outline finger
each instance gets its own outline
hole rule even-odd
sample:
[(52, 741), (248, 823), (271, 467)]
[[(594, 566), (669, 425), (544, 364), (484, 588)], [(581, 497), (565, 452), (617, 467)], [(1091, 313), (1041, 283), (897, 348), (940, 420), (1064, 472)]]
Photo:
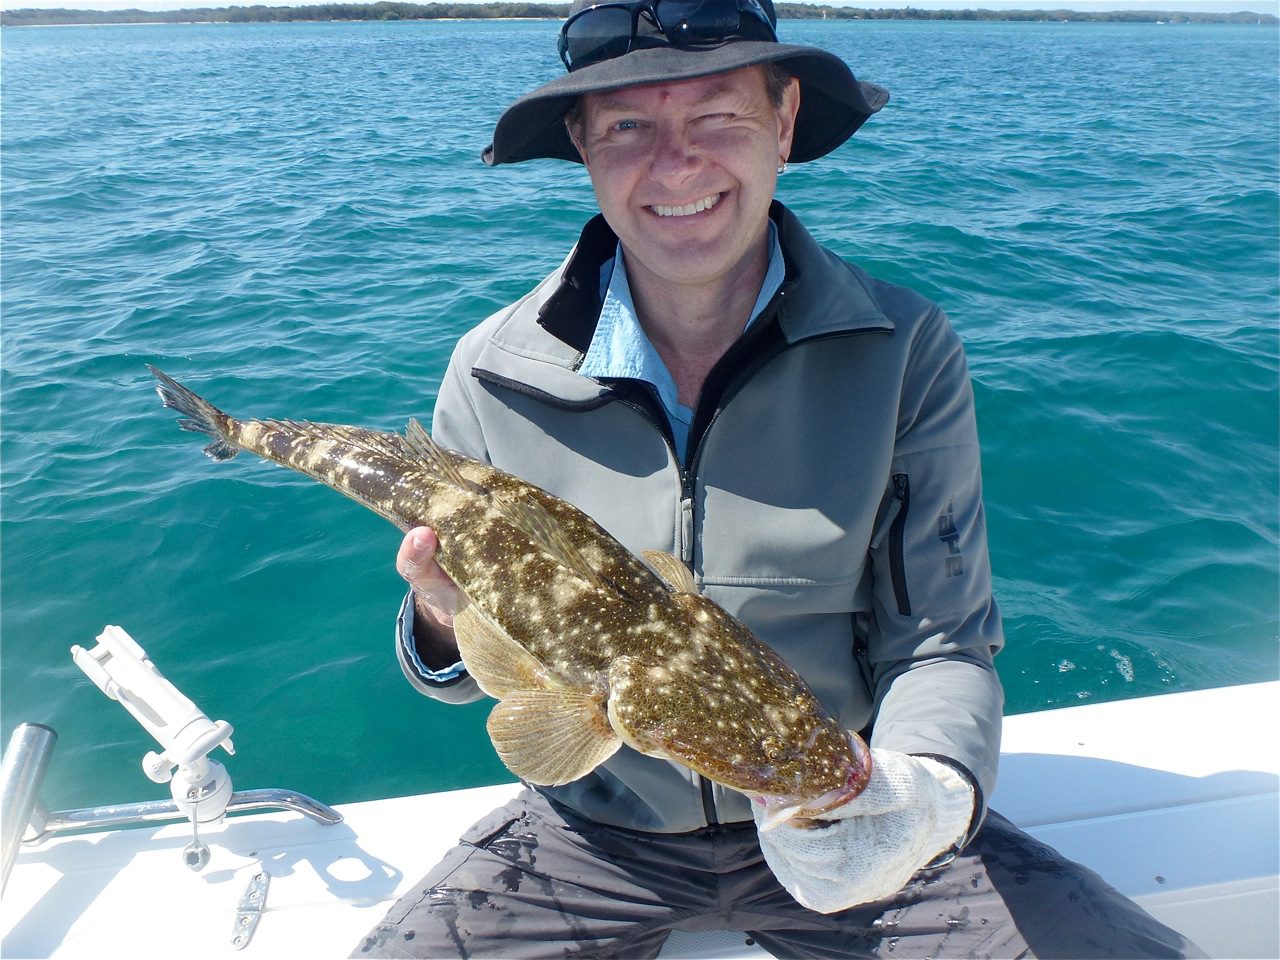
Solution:
[(434, 560), (439, 540), (429, 527), (417, 527), (409, 531), (402, 541), (396, 560), (396, 571), (413, 586), (421, 582), (425, 585), (436, 578), (437, 565)]
[(411, 586), (417, 607), (422, 614), (444, 626), (451, 626), (459, 598), (457, 587), (435, 560), (440, 543), (434, 531), (427, 527), (418, 527), (409, 531), (403, 540), (397, 558), (397, 571)]

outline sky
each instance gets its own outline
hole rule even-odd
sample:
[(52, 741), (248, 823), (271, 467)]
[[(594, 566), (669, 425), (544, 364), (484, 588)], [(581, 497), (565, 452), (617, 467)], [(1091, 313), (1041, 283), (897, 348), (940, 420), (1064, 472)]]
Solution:
[[(1121, 10), (1142, 10), (1227, 13), (1246, 11), (1280, 14), (1280, 0), (856, 0), (850, 3), (839, 0), (800, 0), (800, 2), (827, 2), (833, 5), (896, 8), (910, 6), (922, 9), (1067, 9), (1085, 12)], [(0, 0), (0, 9), (36, 8), (41, 9), (61, 8), (103, 10), (129, 9), (166, 10), (199, 7), (249, 6), (258, 3), (268, 6), (292, 6), (323, 2), (328, 0)], [(352, 0), (352, 2), (371, 2), (371, 0)]]

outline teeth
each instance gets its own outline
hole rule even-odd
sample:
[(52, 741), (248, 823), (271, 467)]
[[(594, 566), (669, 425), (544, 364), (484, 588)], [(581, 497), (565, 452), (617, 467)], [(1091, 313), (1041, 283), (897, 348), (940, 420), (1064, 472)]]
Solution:
[(706, 210), (716, 205), (720, 198), (720, 194), (715, 194), (686, 205), (678, 206), (652, 205), (651, 209), (660, 217), (674, 217), (689, 216)]

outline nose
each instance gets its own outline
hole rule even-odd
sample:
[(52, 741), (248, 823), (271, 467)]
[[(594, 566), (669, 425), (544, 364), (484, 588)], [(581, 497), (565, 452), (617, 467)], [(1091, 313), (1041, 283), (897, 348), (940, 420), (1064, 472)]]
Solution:
[(654, 137), (651, 170), (652, 179), (667, 185), (678, 185), (698, 174), (703, 162), (698, 145), (692, 134), (684, 125), (661, 124)]

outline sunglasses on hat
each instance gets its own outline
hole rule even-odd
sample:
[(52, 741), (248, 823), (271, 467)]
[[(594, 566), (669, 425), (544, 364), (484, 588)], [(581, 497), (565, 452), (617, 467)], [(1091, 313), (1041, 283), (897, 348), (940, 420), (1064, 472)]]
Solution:
[(558, 45), (560, 57), (569, 71), (621, 56), (635, 49), (664, 46), (694, 47), (716, 45), (732, 40), (777, 41), (776, 32), (759, 0), (625, 0), (598, 4), (579, 11), (568, 18), (560, 30)]

